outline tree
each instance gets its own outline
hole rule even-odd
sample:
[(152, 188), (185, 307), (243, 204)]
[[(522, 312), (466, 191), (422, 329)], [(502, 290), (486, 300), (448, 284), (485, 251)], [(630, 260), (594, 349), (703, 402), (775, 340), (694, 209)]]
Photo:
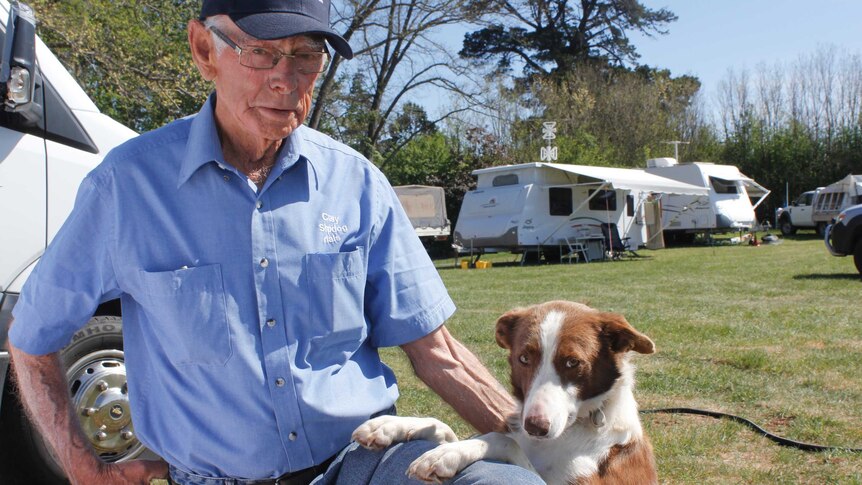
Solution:
[[(335, 12), (333, 24), (342, 27), (342, 37), (349, 42), (352, 38), (363, 26), (371, 15), (375, 13), (381, 0), (345, 0), (336, 3), (331, 7)], [(330, 99), (338, 89), (337, 76), (343, 59), (337, 52), (317, 88), (317, 99), (309, 116), (309, 126), (315, 129), (319, 127), (327, 105)], [(363, 50), (354, 51), (354, 55), (362, 56)]]
[[(387, 138), (384, 143), (384, 151), (391, 153), (396, 153), (414, 138), (421, 135), (427, 135), (437, 132), (436, 126), (428, 119), (426, 111), (418, 104), (411, 102), (406, 102), (400, 109), (399, 113), (390, 123), (387, 130)], [(387, 163), (392, 160), (386, 160)]]
[[(474, 19), (476, 10), (472, 0), (343, 0), (334, 7), (337, 14), (335, 24), (344, 28), (341, 32), (345, 38), (350, 38), (357, 58), (350, 63), (333, 62), (318, 90), (318, 99), (311, 117), (310, 126), (323, 128), (344, 126), (336, 120), (326, 118), (341, 118), (351, 110), (356, 111), (357, 100), (352, 97), (354, 89), (363, 93), (363, 118), (366, 122), (361, 145), (353, 146), (370, 158), (377, 156), (381, 163), (386, 163), (404, 143), (387, 142), (388, 124), (392, 118), (402, 112), (404, 102), (423, 89), (434, 86), (452, 93), (460, 93), (467, 97), (472, 95), (464, 86), (469, 74), (456, 56), (433, 38), (432, 33), (447, 26)], [(450, 111), (428, 120), (431, 125), (437, 124), (455, 112)], [(339, 85), (343, 88), (349, 85), (351, 92), (337, 93), (334, 87)], [(422, 132), (418, 131), (410, 134), (401, 133), (402, 142)], [(342, 73), (340, 78), (352, 81), (338, 83), (336, 70)], [(334, 132), (337, 137), (344, 138), (340, 132)]]
[(552, 72), (570, 72), (578, 65), (592, 59), (600, 59), (611, 64), (622, 65), (636, 61), (639, 56), (629, 41), (627, 32), (636, 31), (649, 35), (666, 33), (665, 26), (678, 18), (667, 9), (653, 10), (634, 0), (488, 0), (489, 9), (500, 15), (483, 29), (467, 34), (460, 54), (464, 57), (481, 61), (497, 59), (497, 71), (508, 71), (516, 61), (522, 63), (527, 74), (548, 74)]
[(186, 22), (200, 13), (200, 1), (144, 0), (135, 2), (108, 0), (32, 0), (32, 5), (38, 14), (38, 30), (41, 37), (71, 72), (103, 112), (137, 131), (145, 131), (162, 125), (174, 119), (196, 112), (212, 88), (200, 78), (193, 65), (186, 40)]
[[(730, 71), (721, 85), (719, 103), (724, 133), (723, 159), (738, 166), (748, 175), (779, 193), (789, 184), (791, 198), (806, 190), (829, 184), (851, 173), (859, 173), (862, 167), (862, 76), (859, 72), (861, 63), (859, 54), (841, 54), (832, 47), (824, 47), (810, 55), (802, 56), (791, 65), (759, 66), (753, 77), (746, 71), (738, 73)], [(769, 198), (765, 205), (775, 207), (782, 203), (783, 196)]]
[(704, 123), (696, 97), (700, 84), (696, 78), (685, 76), (673, 78), (668, 71), (642, 67), (635, 70), (591, 64), (584, 64), (574, 72), (539, 78), (530, 85), (528, 91), (519, 97), (539, 103), (524, 118), (512, 120), (513, 131), (511, 144), (522, 161), (536, 159), (544, 142), (541, 138), (541, 122), (557, 122), (556, 144), (561, 163), (642, 167), (647, 159), (668, 152), (664, 141), (684, 139), (692, 143), (699, 143)]

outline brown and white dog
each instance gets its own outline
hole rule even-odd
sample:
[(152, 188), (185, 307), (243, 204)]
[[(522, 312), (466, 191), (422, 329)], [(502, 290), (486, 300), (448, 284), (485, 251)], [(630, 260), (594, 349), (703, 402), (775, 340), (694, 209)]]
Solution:
[(400, 440), (427, 439), (442, 443), (412, 462), (408, 472), (412, 477), (428, 482), (439, 482), (448, 479), (473, 462), (485, 459), (504, 461), (533, 469), (549, 484), (657, 484), (657, 475), (651, 444), (643, 432), (633, 391), (634, 367), (629, 361), (630, 351), (646, 354), (654, 353), (655, 346), (649, 338), (635, 330), (621, 315), (598, 311), (582, 304), (562, 301), (554, 301), (526, 308), (512, 310), (499, 318), (496, 325), (496, 340), (501, 347), (509, 350), (512, 386), (520, 411), (510, 419), (510, 434), (492, 433), (459, 442), (449, 427), (436, 419), (384, 416), (369, 420), (354, 431), (353, 438), (367, 448), (380, 449)]

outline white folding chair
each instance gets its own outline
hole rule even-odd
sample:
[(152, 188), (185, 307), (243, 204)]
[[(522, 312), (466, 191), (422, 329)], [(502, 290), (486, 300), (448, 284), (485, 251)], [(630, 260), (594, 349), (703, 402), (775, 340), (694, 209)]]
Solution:
[(581, 259), (585, 262), (590, 262), (590, 260), (587, 249), (586, 244), (576, 239), (572, 240), (569, 238), (565, 238), (561, 240), (561, 246), (564, 242), (568, 250), (566, 254), (561, 255), (561, 261), (566, 258), (571, 265), (573, 257), (579, 260)]

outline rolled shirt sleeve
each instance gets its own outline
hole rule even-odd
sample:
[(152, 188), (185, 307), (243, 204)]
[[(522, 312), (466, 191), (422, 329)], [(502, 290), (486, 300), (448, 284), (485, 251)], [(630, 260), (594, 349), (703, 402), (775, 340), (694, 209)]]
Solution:
[(379, 220), (368, 256), (368, 286), (365, 305), (368, 320), (373, 322), (370, 342), (377, 347), (395, 346), (404, 344), (425, 336), (444, 323), (455, 312), (455, 307), (437, 271), (416, 234), (396, 194), (386, 180), (376, 185)]
[(103, 197), (97, 184), (98, 175), (91, 173), (81, 184), (71, 213), (26, 282), (13, 312), (15, 320), (9, 334), (10, 341), (21, 350), (36, 355), (48, 354), (62, 349), (93, 314), (100, 302), (118, 295), (117, 282), (111, 258), (110, 246), (115, 225), (114, 212), (110, 197)]

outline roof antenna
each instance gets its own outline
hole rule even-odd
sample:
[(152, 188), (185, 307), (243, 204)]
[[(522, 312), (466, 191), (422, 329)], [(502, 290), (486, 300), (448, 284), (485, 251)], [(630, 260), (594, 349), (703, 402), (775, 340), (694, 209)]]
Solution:
[(677, 140), (673, 141), (666, 141), (662, 142), (662, 143), (675, 145), (674, 146), (674, 157), (677, 162), (677, 163), (681, 163), (678, 153), (678, 146), (681, 144), (688, 144), (691, 142), (675, 141)]

